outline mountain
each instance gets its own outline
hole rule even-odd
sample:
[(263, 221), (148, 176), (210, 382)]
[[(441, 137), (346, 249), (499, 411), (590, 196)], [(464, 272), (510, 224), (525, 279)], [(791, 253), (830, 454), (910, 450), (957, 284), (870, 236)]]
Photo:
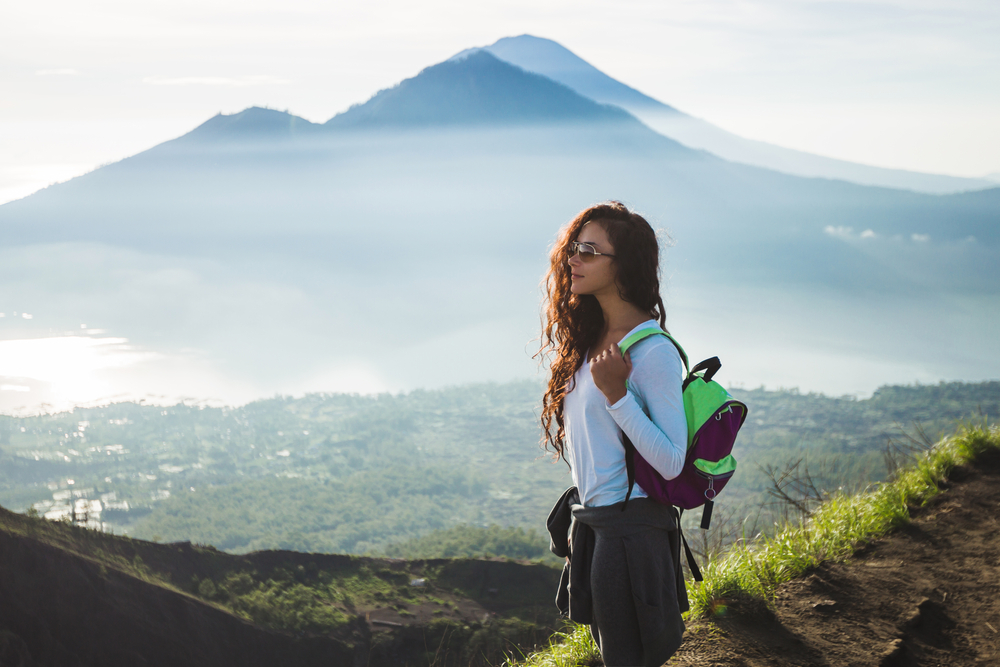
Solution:
[(620, 107), (598, 103), (551, 79), (511, 65), (483, 50), (471, 50), (466, 54), (426, 68), (417, 75), (376, 94), (365, 103), (355, 105), (322, 124), (316, 124), (284, 111), (255, 107), (230, 115), (218, 114), (179, 139), (186, 144), (210, 144), (220, 142), (276, 142), (302, 139), (306, 143), (323, 135), (345, 130), (380, 129), (413, 129), (437, 127), (486, 127), (576, 123), (618, 123), (640, 129), (638, 120)]
[[(35, 313), (30, 325), (39, 337), (76, 330), (83, 321), (127, 338), (162, 394), (240, 396), (242, 401), (277, 391), (390, 390), (536, 376), (539, 284), (557, 228), (595, 201), (616, 198), (635, 206), (676, 243), (664, 253), (665, 288), (673, 330), (709, 353), (726, 355), (729, 380), (806, 387), (840, 393), (891, 382), (992, 379), (1000, 370), (1000, 358), (985, 335), (1000, 317), (996, 291), (1000, 281), (1000, 189), (940, 196), (786, 174), (725, 160), (658, 134), (629, 115), (483, 52), (435, 65), (319, 126), (277, 110), (255, 109), (212, 118), (182, 137), (0, 208), (0, 301), (9, 311)], [(775, 363), (793, 350), (796, 364)], [(30, 387), (30, 378), (4, 384)], [(16, 323), (6, 317), (0, 336)]]
[(382, 127), (394, 126), (411, 127), (465, 124), (478, 126), (570, 122), (636, 122), (631, 116), (617, 107), (599, 105), (551, 79), (513, 67), (485, 51), (477, 51), (429, 67), (392, 88), (381, 91), (364, 104), (355, 106), (329, 120), (325, 125), (330, 128)]
[(218, 114), (184, 136), (185, 140), (206, 143), (236, 141), (245, 143), (254, 141), (269, 142), (295, 139), (301, 137), (311, 137), (321, 130), (322, 126), (285, 112), (259, 107), (252, 107), (241, 112), (229, 115)]
[[(987, 179), (972, 179), (874, 167), (821, 156), (743, 138), (660, 102), (608, 76), (554, 41), (529, 35), (507, 37), (481, 49), (528, 71), (540, 74), (564, 84), (580, 94), (603, 104), (615, 105), (627, 110), (654, 129), (688, 146), (706, 150), (725, 159), (801, 176), (840, 179), (862, 184), (905, 189), (938, 194), (984, 189), (995, 185)], [(469, 49), (458, 54), (463, 57), (478, 49)]]
[(459, 60), (481, 52), (488, 52), (500, 59), (530, 72), (537, 73), (562, 84), (590, 99), (603, 104), (609, 104), (628, 109), (649, 109), (680, 114), (677, 110), (650, 97), (605, 74), (554, 41), (529, 35), (522, 36), (502, 38), (490, 46), (467, 49), (453, 56), (451, 60)]
[(110, 240), (139, 247), (172, 242), (188, 234), (234, 244), (233, 233), (244, 239), (277, 231), (324, 235), (343, 232), (316, 216), (333, 203), (330, 187), (350, 181), (353, 193), (374, 187), (387, 193), (437, 175), (437, 187), (474, 172), (500, 183), (513, 175), (495, 160), (519, 160), (530, 155), (549, 155), (560, 160), (569, 155), (615, 155), (617, 160), (666, 158), (677, 164), (724, 163), (653, 132), (620, 108), (598, 104), (545, 77), (525, 72), (482, 51), (435, 65), (319, 125), (283, 111), (254, 107), (232, 115), (216, 115), (185, 135), (121, 161), (0, 208), (0, 222), (13, 241), (32, 242), (54, 237), (64, 240)]

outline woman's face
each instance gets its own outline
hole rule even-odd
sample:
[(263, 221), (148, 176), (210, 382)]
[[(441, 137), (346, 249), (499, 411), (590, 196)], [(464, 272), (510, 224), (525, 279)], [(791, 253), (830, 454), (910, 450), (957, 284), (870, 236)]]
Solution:
[(571, 293), (599, 296), (606, 293), (617, 295), (615, 259), (605, 255), (614, 255), (615, 251), (609, 240), (603, 227), (598, 223), (591, 222), (584, 225), (575, 241), (588, 244), (601, 254), (596, 256), (583, 253), (571, 255), (568, 261), (571, 272)]

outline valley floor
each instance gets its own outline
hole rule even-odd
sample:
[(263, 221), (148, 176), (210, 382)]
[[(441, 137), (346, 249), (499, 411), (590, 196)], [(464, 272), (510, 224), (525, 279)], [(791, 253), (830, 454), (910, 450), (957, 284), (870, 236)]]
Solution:
[(1000, 453), (992, 452), (974, 466), (956, 469), (951, 476), (952, 488), (935, 497), (925, 507), (912, 510), (913, 522), (859, 551), (847, 563), (825, 563), (803, 577), (779, 587), (770, 610), (739, 609), (738, 605), (729, 606), (729, 614), (690, 625), (684, 644), (667, 665), (758, 667), (881, 666), (1000, 665), (1000, 526), (996, 517), (1000, 499)]

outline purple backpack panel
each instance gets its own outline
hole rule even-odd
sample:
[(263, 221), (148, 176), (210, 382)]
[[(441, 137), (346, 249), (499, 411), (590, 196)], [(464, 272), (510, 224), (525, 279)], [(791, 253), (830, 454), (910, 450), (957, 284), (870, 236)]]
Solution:
[[(725, 406), (698, 431), (688, 452), (680, 476), (666, 481), (638, 452), (634, 452), (635, 481), (649, 497), (660, 502), (671, 504), (681, 509), (691, 509), (704, 505), (707, 500), (713, 500), (719, 491), (723, 489), (735, 470), (735, 461), (730, 466), (723, 463), (732, 458), (730, 453), (737, 434), (745, 419), (747, 409), (736, 401)], [(721, 464), (720, 470), (712, 471), (710, 466), (697, 467), (695, 460)]]

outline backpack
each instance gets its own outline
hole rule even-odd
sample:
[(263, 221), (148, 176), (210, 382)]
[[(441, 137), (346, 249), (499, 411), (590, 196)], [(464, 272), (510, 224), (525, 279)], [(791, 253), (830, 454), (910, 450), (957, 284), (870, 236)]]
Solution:
[[(680, 475), (670, 480), (665, 480), (636, 450), (629, 438), (623, 434), (628, 478), (628, 486), (623, 511), (637, 481), (651, 499), (684, 510), (704, 506), (701, 528), (709, 529), (715, 497), (725, 486), (736, 470), (736, 461), (731, 453), (737, 434), (748, 414), (747, 405), (736, 400), (719, 384), (712, 379), (722, 365), (718, 357), (707, 359), (689, 370), (688, 358), (682, 347), (671, 335), (657, 327), (643, 329), (627, 337), (620, 345), (622, 355), (640, 341), (652, 335), (662, 335), (669, 339), (677, 349), (687, 372), (683, 382), (682, 395), (688, 430), (687, 454)], [(689, 564), (697, 581), (701, 577), (685, 541)]]

